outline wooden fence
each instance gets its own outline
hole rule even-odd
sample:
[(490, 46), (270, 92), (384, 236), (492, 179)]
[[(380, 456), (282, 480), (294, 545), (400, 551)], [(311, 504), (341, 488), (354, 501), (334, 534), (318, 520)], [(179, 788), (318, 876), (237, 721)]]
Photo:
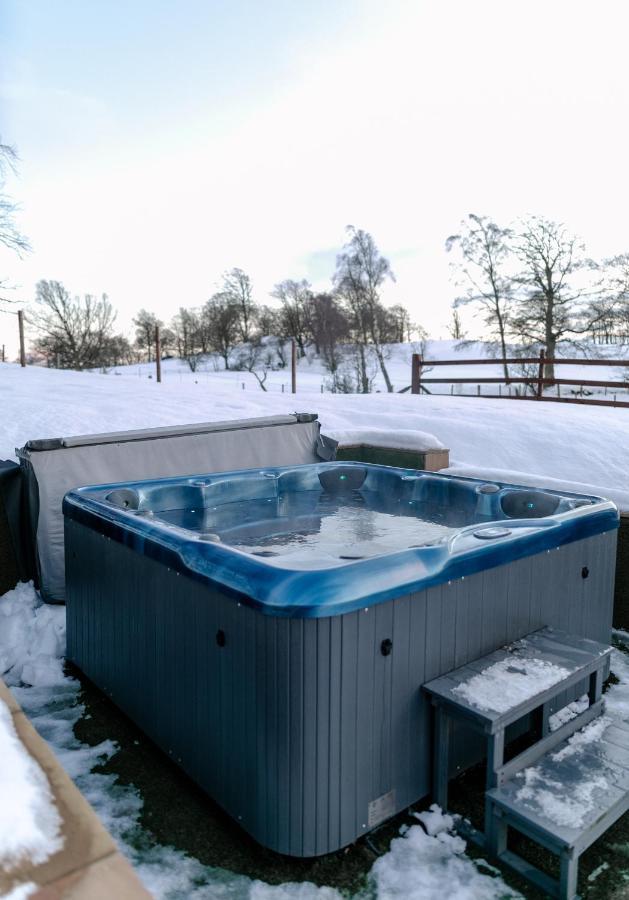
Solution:
[[(521, 358), (474, 359), (424, 360), (420, 354), (412, 354), (412, 368), (411, 393), (429, 392), (425, 386), (429, 384), (473, 384), (478, 386), (478, 396), (481, 384), (510, 385), (526, 385), (530, 393), (506, 393), (481, 394), (485, 397), (511, 399), (520, 399), (621, 407), (629, 408), (629, 401), (617, 400), (615, 395), (610, 399), (596, 399), (589, 397), (571, 397), (561, 396), (561, 386), (572, 386), (581, 388), (596, 387), (622, 389), (629, 385), (621, 381), (558, 378), (548, 378), (544, 376), (544, 370), (548, 365), (559, 366), (563, 365), (629, 367), (629, 360), (546, 358), (543, 349), (538, 356)], [(531, 375), (470, 378), (471, 377), (453, 378), (423, 377), (423, 369), (441, 366), (456, 366), (458, 365), (474, 366), (479, 365), (517, 366), (532, 365), (537, 366), (535, 375)], [(557, 396), (544, 395), (544, 387), (557, 387)], [(472, 394), (463, 396), (476, 396)]]

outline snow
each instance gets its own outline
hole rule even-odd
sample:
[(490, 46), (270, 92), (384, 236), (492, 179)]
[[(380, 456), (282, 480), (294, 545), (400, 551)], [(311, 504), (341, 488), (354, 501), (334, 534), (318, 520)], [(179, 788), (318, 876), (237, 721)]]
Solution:
[(563, 749), (556, 752), (551, 757), (554, 762), (559, 762), (577, 754), (589, 745), (598, 741), (608, 726), (612, 724), (612, 719), (607, 716), (601, 715), (584, 727), (570, 737), (567, 744)]
[(570, 785), (570, 793), (566, 793), (566, 785), (560, 781), (549, 779), (539, 768), (531, 767), (516, 775), (516, 780), (524, 780), (524, 786), (516, 793), (516, 799), (527, 802), (537, 812), (551, 821), (562, 827), (577, 828), (583, 825), (588, 815), (596, 805), (596, 796), (599, 791), (605, 791), (609, 785), (602, 776), (594, 776)]
[(18, 738), (10, 711), (5, 702), (0, 700), (0, 798), (0, 867), (10, 870), (22, 862), (28, 861), (39, 865), (62, 848), (61, 822), (46, 775)]
[(38, 885), (32, 882), (28, 882), (16, 886), (7, 893), (0, 895), (0, 900), (26, 900), (38, 890)]
[(443, 449), (444, 445), (433, 435), (425, 432), (406, 429), (392, 429), (374, 428), (352, 429), (333, 428), (326, 431), (326, 434), (342, 445), (351, 446), (366, 444), (376, 447), (396, 448), (414, 451), (422, 451)]
[(31, 584), (19, 583), (15, 588), (4, 595), (0, 604), (0, 673), (9, 684), (54, 685), (63, 679), (62, 658), (65, 651), (65, 607), (40, 604)]
[[(208, 867), (174, 848), (155, 844), (139, 822), (142, 800), (135, 788), (119, 784), (115, 775), (93, 771), (97, 766), (114, 755), (118, 749), (112, 741), (106, 740), (95, 746), (84, 745), (74, 736), (74, 726), (85, 713), (79, 701), (79, 682), (62, 674), (61, 658), (64, 648), (63, 617), (49, 619), (49, 626), (56, 632), (53, 653), (57, 653), (58, 667), (51, 665), (46, 669), (50, 677), (56, 671), (57, 679), (53, 684), (48, 677), (34, 686), (20, 685), (19, 673), (29, 670), (16, 648), (20, 646), (30, 660), (30, 641), (38, 639), (42, 622), (42, 606), (32, 585), (21, 585), (0, 598), (0, 610), (10, 603), (11, 615), (5, 614), (4, 625), (10, 628), (12, 619), (18, 619), (19, 627), (13, 632), (21, 637), (12, 641), (13, 652), (11, 665), (5, 677), (12, 685), (16, 698), (39, 732), (51, 745), (58, 758), (101, 818), (135, 868), (146, 887), (157, 900), (333, 900), (350, 900), (333, 888), (308, 883), (271, 885), (220, 869)], [(424, 824), (402, 829), (400, 837), (393, 840), (390, 849), (377, 860), (368, 876), (367, 885), (353, 900), (441, 900), (445, 896), (454, 900), (501, 900), (521, 897), (508, 887), (494, 869), (481, 860), (473, 861), (465, 855), (465, 841), (452, 833), (454, 820), (434, 806), (416, 817)], [(22, 900), (28, 893), (15, 895), (11, 900)], [(54, 609), (63, 614), (64, 607)]]
[(577, 717), (589, 707), (589, 696), (585, 694), (565, 706), (549, 717), (548, 724), (551, 732), (558, 730), (563, 725)]
[[(587, 766), (577, 767), (578, 775), (574, 777), (574, 767), (567, 766), (566, 779), (549, 777), (548, 765), (543, 762), (536, 766), (529, 767), (515, 777), (525, 782), (516, 795), (516, 799), (526, 801), (534, 810), (560, 826), (577, 828), (584, 824), (588, 815), (596, 806), (599, 793), (607, 790), (609, 785), (605, 777), (588, 761)], [(550, 761), (555, 764), (570, 760), (598, 741), (613, 721), (608, 715), (601, 715), (571, 736), (563, 748), (551, 754)], [(561, 775), (562, 767), (550, 769)]]
[(470, 704), (481, 710), (503, 713), (559, 682), (570, 674), (569, 670), (544, 660), (518, 657), (498, 661), (453, 689), (452, 693), (459, 695)]
[[(629, 409), (438, 395), (385, 394), (349, 395), (321, 393), (323, 374), (317, 361), (300, 360), (297, 395), (279, 392), (279, 382), (265, 394), (246, 373), (213, 371), (186, 373), (185, 364), (172, 360), (164, 362), (164, 382), (160, 385), (147, 378), (148, 366), (122, 368), (119, 375), (62, 371), (0, 363), (0, 404), (4, 413), (0, 445), (0, 459), (13, 457), (14, 449), (35, 438), (290, 413), (296, 410), (318, 412), (325, 432), (334, 435), (381, 432), (388, 443), (395, 433), (412, 450), (430, 437), (451, 450), (451, 472), (518, 483), (548, 486), (609, 497), (629, 512), (629, 489), (624, 489), (629, 428)], [(411, 345), (398, 345), (392, 349), (391, 372), (397, 388), (409, 385)], [(438, 359), (454, 355), (453, 342), (430, 342), (429, 354)], [(478, 345), (465, 352), (480, 356)], [(456, 374), (465, 375), (467, 366), (459, 366)], [(286, 380), (285, 372), (271, 375)]]
[[(452, 817), (444, 816), (437, 825), (438, 811), (433, 809), (437, 817), (431, 823), (431, 833), (427, 834), (421, 826), (417, 825), (404, 830), (401, 836), (392, 840), (389, 852), (376, 861), (371, 872), (371, 879), (381, 900), (474, 900), (493, 900), (498, 897), (513, 898), (521, 896), (516, 892), (511, 890), (500, 879), (479, 871), (484, 862), (480, 859), (475, 865), (465, 854), (466, 841), (451, 832)], [(492, 872), (494, 867), (486, 867)]]

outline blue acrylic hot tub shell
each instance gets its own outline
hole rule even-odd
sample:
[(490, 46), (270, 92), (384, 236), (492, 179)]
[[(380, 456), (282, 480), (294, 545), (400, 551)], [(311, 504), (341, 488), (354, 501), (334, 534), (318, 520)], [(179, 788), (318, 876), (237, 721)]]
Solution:
[[(303, 618), (336, 616), (390, 600), (404, 593), (422, 590), (617, 528), (620, 520), (615, 504), (601, 498), (453, 476), (367, 464), (328, 463), (84, 487), (68, 492), (63, 503), (64, 515), (200, 581), (219, 585), (234, 597), (267, 615)], [(365, 473), (364, 489), (408, 496), (430, 496), (432, 502), (470, 511), (471, 523), (463, 526), (442, 542), (431, 546), (412, 547), (379, 556), (312, 569), (257, 557), (233, 547), (204, 540), (196, 533), (150, 518), (154, 510), (216, 504), (306, 490), (321, 490), (321, 479), (361, 477)], [(508, 534), (482, 539), (473, 534), (492, 525), (507, 527)], [(554, 512), (532, 518), (509, 516), (529, 510)]]

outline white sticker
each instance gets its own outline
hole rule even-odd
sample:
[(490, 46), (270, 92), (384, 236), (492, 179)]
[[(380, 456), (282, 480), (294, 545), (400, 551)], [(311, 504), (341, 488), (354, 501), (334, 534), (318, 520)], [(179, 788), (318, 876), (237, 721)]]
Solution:
[(395, 814), (395, 798), (396, 794), (395, 789), (371, 801), (368, 806), (368, 826), (371, 828), (386, 820)]

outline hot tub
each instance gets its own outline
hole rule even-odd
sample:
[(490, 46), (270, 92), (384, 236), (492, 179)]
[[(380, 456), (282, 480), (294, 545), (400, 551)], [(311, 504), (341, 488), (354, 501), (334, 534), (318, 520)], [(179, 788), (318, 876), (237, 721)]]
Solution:
[[(613, 503), (596, 498), (366, 464), (326, 463), (81, 488), (64, 497), (69, 657), (259, 842), (280, 853), (310, 857), (339, 849), (429, 793), (431, 754), (429, 709), (420, 685), (547, 624), (605, 642), (611, 630), (617, 513)], [(470, 761), (454, 746), (454, 765)]]

